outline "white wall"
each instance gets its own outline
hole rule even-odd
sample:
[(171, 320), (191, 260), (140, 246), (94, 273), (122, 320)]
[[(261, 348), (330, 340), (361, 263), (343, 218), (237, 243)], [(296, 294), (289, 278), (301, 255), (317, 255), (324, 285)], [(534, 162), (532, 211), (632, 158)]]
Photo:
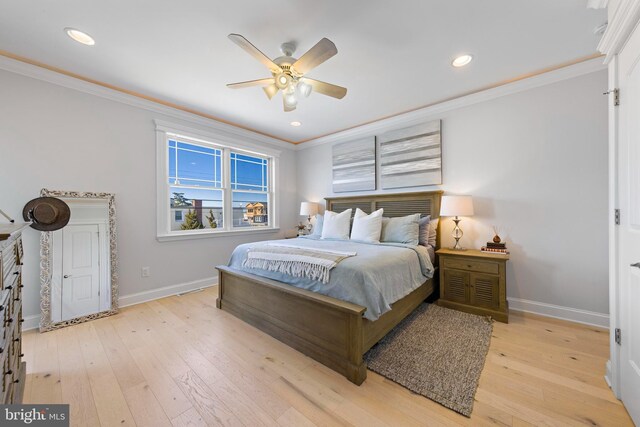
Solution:
[[(492, 238), (492, 225), (499, 225), (512, 253), (507, 272), (508, 294), (512, 306), (604, 325), (608, 308), (607, 221), (607, 98), (601, 94), (607, 90), (607, 72), (603, 70), (428, 117), (424, 120), (442, 119), (443, 155), (443, 185), (436, 187), (412, 187), (404, 191), (443, 189), (445, 193), (472, 194), (477, 215), (460, 223), (465, 233), (461, 243), (468, 247), (478, 247)], [(320, 201), (328, 195), (348, 195), (353, 193), (333, 194), (331, 182), (331, 143), (298, 150), (298, 194), (301, 201)], [(450, 218), (443, 223), (443, 245), (452, 245), (450, 233), (454, 225)], [(581, 313), (580, 309), (595, 313)]]
[[(19, 221), (24, 203), (38, 195), (41, 188), (68, 190), (114, 192), (116, 197), (118, 236), (120, 295), (124, 296), (172, 285), (215, 277), (215, 265), (226, 263), (234, 247), (241, 243), (283, 236), (285, 228), (294, 226), (299, 219), (295, 207), (297, 200), (295, 189), (296, 166), (294, 152), (283, 148), (280, 160), (280, 224), (283, 229), (280, 233), (162, 242), (156, 241), (156, 189), (155, 152), (156, 135), (153, 119), (178, 120), (150, 111), (5, 71), (0, 72), (0, 207)], [(25, 260), (24, 317), (39, 314), (39, 233), (29, 228), (24, 234)], [(141, 278), (142, 266), (150, 266), (151, 278)]]
[[(608, 313), (607, 239), (607, 98), (600, 94), (606, 90), (606, 71), (600, 71), (424, 118), (442, 119), (444, 185), (437, 187), (413, 187), (406, 192), (443, 188), (446, 192), (473, 194), (477, 215), (460, 223), (465, 231), (464, 245), (478, 247), (492, 237), (491, 225), (501, 225), (513, 257), (508, 269), (508, 295), (514, 306), (595, 323), (594, 313)], [(214, 265), (226, 263), (233, 248), (243, 242), (279, 237), (300, 220), (297, 210), (299, 200), (319, 201), (331, 194), (331, 145), (302, 145), (299, 151), (284, 149), (281, 158), (281, 233), (223, 237), (158, 243), (155, 236), (155, 131), (153, 119), (179, 120), (162, 114), (5, 71), (0, 71), (0, 207), (18, 219), (25, 202), (37, 196), (42, 186), (50, 189), (116, 192), (119, 252), (120, 294), (125, 296), (173, 285), (215, 277)], [(39, 314), (39, 234), (30, 228), (25, 234), (25, 317)], [(446, 220), (443, 233), (445, 246), (451, 244), (452, 221)], [(151, 278), (141, 278), (140, 268), (150, 266)], [(588, 312), (580, 318), (580, 309)]]

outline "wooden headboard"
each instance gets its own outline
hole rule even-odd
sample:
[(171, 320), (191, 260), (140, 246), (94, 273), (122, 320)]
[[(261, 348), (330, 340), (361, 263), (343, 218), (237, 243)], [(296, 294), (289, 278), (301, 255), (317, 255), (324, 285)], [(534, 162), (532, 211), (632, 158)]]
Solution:
[[(430, 192), (422, 192), (387, 194), (365, 195), (341, 197), (333, 197), (325, 198), (326, 202), (326, 209), (336, 212), (341, 212), (350, 208), (354, 209), (359, 208), (363, 211), (369, 214), (377, 209), (384, 208), (384, 217), (398, 217), (418, 213), (425, 215), (429, 215), (433, 218), (439, 218), (440, 206), (441, 198), (443, 191), (434, 191)], [(437, 241), (436, 248), (440, 248), (440, 224), (438, 224)]]

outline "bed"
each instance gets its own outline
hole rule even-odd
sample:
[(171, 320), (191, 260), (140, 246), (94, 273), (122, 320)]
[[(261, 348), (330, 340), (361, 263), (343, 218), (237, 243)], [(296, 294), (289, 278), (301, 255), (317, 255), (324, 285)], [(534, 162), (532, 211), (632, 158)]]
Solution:
[[(218, 266), (219, 280), (217, 307), (230, 313), (343, 375), (352, 382), (359, 385), (366, 379), (366, 365), (362, 356), (368, 350), (420, 304), (432, 294), (437, 295), (437, 273), (407, 295), (391, 304), (391, 309), (372, 321), (365, 318), (366, 307), (268, 278), (249, 273), (227, 266)], [(415, 213), (427, 214), (438, 219), (442, 191), (397, 194), (326, 198), (326, 209), (338, 212), (351, 208), (359, 208), (368, 213), (383, 207), (385, 217), (397, 217)], [(436, 250), (440, 241), (438, 232)]]

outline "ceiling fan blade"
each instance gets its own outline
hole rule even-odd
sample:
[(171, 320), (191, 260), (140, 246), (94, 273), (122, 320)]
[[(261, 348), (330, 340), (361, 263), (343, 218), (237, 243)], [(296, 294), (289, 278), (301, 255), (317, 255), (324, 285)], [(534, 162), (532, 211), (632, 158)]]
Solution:
[(227, 84), (227, 87), (234, 89), (244, 88), (256, 86), (263, 86), (274, 85), (274, 78), (264, 78), (266, 79), (261, 79), (242, 82)]
[(294, 106), (288, 106), (284, 101), (284, 95), (283, 97), (283, 107), (285, 112), (290, 112), (295, 110), (297, 108)]
[(241, 35), (237, 34), (229, 34), (227, 37), (255, 58), (262, 63), (273, 73), (278, 74), (283, 72), (283, 70), (269, 58), (252, 44), (245, 38)]
[(295, 62), (292, 67), (298, 75), (303, 75), (327, 60), (337, 54), (337, 49), (334, 43), (327, 38), (323, 38), (314, 46)]
[(314, 91), (334, 98), (341, 99), (346, 95), (347, 89), (343, 87), (327, 83), (321, 81), (307, 78), (300, 79), (310, 85), (311, 85)]
[(266, 94), (270, 101), (277, 93), (278, 91), (279, 90), (275, 84), (272, 84), (268, 86), (265, 86), (262, 88)]

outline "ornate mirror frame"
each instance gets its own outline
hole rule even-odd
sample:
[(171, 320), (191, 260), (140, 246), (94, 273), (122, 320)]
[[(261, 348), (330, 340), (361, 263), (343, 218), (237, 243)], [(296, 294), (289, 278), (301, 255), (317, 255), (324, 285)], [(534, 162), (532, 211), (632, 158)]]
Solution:
[(85, 199), (101, 199), (107, 201), (108, 209), (108, 237), (110, 257), (111, 297), (111, 309), (92, 314), (58, 322), (52, 322), (51, 317), (52, 263), (52, 232), (41, 232), (40, 245), (41, 266), (40, 270), (41, 288), (40, 292), (41, 298), (41, 310), (40, 331), (45, 332), (103, 317), (118, 313), (118, 284), (117, 259), (115, 194), (111, 193), (78, 192), (74, 191), (62, 191), (42, 189), (39, 196), (51, 197)]

